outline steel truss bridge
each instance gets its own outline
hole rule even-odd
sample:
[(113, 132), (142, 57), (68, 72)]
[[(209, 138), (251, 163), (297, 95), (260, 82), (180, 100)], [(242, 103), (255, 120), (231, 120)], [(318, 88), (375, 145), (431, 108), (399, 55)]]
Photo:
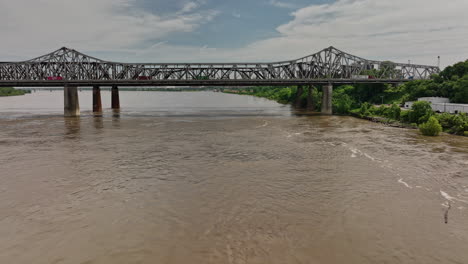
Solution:
[[(124, 63), (107, 61), (86, 55), (75, 50), (64, 47), (56, 51), (34, 59), (18, 62), (0, 62), (0, 86), (31, 87), (77, 86), (211, 86), (296, 85), (329, 84), (374, 83), (399, 83), (415, 79), (428, 79), (433, 74), (439, 73), (439, 68), (434, 66), (387, 62), (366, 59), (343, 52), (333, 47), (326, 48), (314, 54), (295, 60), (267, 63)], [(367, 79), (360, 75), (366, 75), (366, 72), (372, 72)]]

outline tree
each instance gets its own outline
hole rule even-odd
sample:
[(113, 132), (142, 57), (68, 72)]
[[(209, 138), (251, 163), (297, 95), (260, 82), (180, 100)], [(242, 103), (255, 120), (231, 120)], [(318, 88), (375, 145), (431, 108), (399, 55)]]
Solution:
[(424, 97), (441, 96), (440, 89), (440, 84), (437, 84), (435, 81), (431, 80), (415, 80), (404, 84), (404, 89), (403, 87), (404, 92), (408, 95), (405, 99), (406, 100), (411, 100), (409, 101), (417, 100), (417, 98)]
[(463, 77), (457, 80), (453, 86), (453, 96), (450, 97), (452, 103), (468, 103), (468, 74)]
[(355, 101), (351, 95), (354, 91), (355, 89), (353, 86), (349, 85), (338, 86), (334, 91), (332, 101), (333, 108), (333, 112), (340, 114), (347, 114), (351, 110), (353, 106), (357, 106), (357, 105)]
[(447, 80), (451, 80), (456, 76), (459, 78), (463, 77), (463, 76), (468, 74), (468, 60), (466, 61), (457, 63), (452, 66), (449, 66), (447, 67), (439, 74), (442, 79)]
[(332, 100), (333, 107), (333, 111), (338, 114), (345, 114), (349, 113), (354, 102), (350, 96), (346, 94), (341, 94), (337, 96), (335, 95)]

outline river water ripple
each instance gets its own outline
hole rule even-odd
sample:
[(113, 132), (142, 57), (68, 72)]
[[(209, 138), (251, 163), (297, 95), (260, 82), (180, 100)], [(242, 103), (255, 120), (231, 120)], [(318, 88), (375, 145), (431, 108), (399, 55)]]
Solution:
[(122, 109), (119, 113), (108, 109), (109, 93), (103, 91), (104, 113), (98, 116), (91, 114), (91, 92), (80, 92), (82, 116), (78, 118), (63, 118), (63, 93), (46, 91), (20, 97), (0, 99), (0, 263), (305, 263), (468, 263), (468, 138), (448, 135), (433, 138), (420, 136), (418, 131), (389, 127), (349, 117), (325, 116), (296, 112), (285, 106), (259, 98), (206, 92), (195, 93), (121, 92)]

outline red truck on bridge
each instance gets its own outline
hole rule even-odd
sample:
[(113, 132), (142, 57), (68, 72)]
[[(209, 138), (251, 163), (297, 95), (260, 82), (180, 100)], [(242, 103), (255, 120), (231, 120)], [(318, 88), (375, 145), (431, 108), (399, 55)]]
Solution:
[(62, 80), (64, 79), (60, 76), (49, 76), (48, 75), (47, 80)]

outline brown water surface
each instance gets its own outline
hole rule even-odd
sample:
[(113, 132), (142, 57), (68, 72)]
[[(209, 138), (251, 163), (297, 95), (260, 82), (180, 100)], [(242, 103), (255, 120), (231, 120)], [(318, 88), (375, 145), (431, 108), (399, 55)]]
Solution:
[[(289, 107), (259, 98), (206, 92), (195, 93), (121, 92), (122, 110), (116, 113), (107, 108), (101, 116), (91, 114), (91, 92), (80, 92), (82, 116), (78, 118), (63, 118), (63, 93), (46, 91), (20, 97), (0, 98), (0, 263), (169, 263), (452, 263), (468, 263), (468, 138), (448, 135), (433, 138), (420, 136), (418, 131), (388, 127), (349, 117), (309, 115), (292, 111)], [(109, 92), (103, 92), (104, 107), (109, 107)]]

